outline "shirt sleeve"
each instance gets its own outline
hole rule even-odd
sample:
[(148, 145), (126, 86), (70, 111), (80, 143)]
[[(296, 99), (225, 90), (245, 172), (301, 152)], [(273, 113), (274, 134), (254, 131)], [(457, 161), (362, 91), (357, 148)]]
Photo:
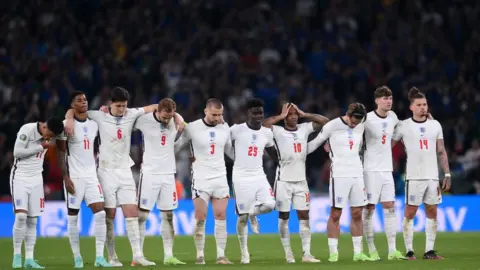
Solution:
[(40, 145), (35, 145), (29, 144), (30, 140), (31, 132), (24, 125), (19, 131), (15, 142), (13, 154), (15, 158), (23, 158), (31, 156), (43, 151), (43, 147)]
[(437, 140), (444, 139), (443, 134), (443, 129), (441, 125), (438, 121), (436, 121), (438, 126)]
[(94, 121), (96, 121), (98, 123), (102, 118), (105, 114), (104, 112), (96, 110), (89, 110), (88, 112), (87, 110), (88, 117)]
[(138, 117), (136, 121), (135, 120), (134, 129), (139, 130), (143, 132), (144, 128), (144, 126), (145, 122), (144, 117)]
[(143, 107), (139, 107), (139, 108), (128, 109), (128, 113), (129, 117), (131, 117), (135, 119), (136, 119), (145, 114), (145, 111)]
[(301, 128), (304, 128), (307, 134), (309, 134), (315, 131), (313, 126), (313, 122), (309, 122), (307, 123), (303, 123), (301, 124)]
[(404, 121), (399, 121), (395, 127), (393, 137), (392, 135), (392, 140), (397, 141), (401, 140), (403, 136), (403, 131), (402, 133), (404, 123), (402, 122)]
[(271, 147), (275, 146), (273, 139), (274, 137), (273, 138), (273, 133), (272, 131), (268, 129), (267, 132), (267, 142), (266, 147)]
[(328, 139), (330, 138), (331, 134), (331, 124), (327, 123), (322, 129), (320, 133), (311, 141), (307, 144), (307, 154), (309, 154), (313, 152), (319, 147)]

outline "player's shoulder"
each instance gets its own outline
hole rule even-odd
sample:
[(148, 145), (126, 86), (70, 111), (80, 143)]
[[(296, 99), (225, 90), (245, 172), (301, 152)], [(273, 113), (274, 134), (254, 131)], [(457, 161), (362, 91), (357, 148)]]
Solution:
[(142, 115), (137, 118), (137, 121), (149, 122), (153, 120), (154, 120), (154, 113), (152, 112), (148, 113)]
[(439, 121), (434, 119), (427, 119), (427, 122), (431, 125), (437, 128), (442, 128), (442, 127)]
[(33, 133), (37, 127), (38, 123), (34, 122), (36, 123), (27, 123), (23, 125), (22, 126), (20, 129), (21, 132), (31, 134), (29, 133)]
[(272, 129), (262, 126), (261, 125), (260, 131), (265, 134), (270, 136), (274, 134), (273, 133)]

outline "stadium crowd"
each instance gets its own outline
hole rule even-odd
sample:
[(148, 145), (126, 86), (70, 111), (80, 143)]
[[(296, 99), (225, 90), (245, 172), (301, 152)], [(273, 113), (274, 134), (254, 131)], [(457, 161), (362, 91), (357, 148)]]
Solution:
[[(0, 162), (0, 193), (4, 200), (10, 200), (8, 180), (13, 161), (12, 151), (17, 132), (23, 123), (41, 120), (53, 115), (63, 116), (68, 106), (68, 94), (75, 90), (84, 91), (88, 96), (90, 109), (96, 109), (105, 104), (110, 89), (118, 84), (126, 88), (133, 94), (129, 107), (157, 103), (162, 97), (171, 97), (177, 102), (178, 110), (188, 122), (203, 116), (204, 101), (211, 97), (219, 98), (226, 105), (225, 118), (231, 125), (245, 120), (242, 106), (248, 98), (255, 96), (265, 100), (266, 117), (277, 114), (285, 101), (295, 102), (303, 110), (333, 118), (343, 114), (347, 105), (353, 101), (363, 102), (369, 109), (373, 109), (373, 91), (377, 86), (388, 85), (394, 93), (394, 110), (401, 120), (410, 117), (406, 90), (414, 85), (426, 93), (432, 115), (442, 123), (453, 175), (452, 193), (480, 193), (480, 130), (477, 124), (480, 117), (480, 2), (463, 0), (444, 1), (445, 5), (435, 5), (430, 1), (383, 0), (379, 1), (331, 0), (221, 1), (161, 0), (157, 1), (99, 0), (73, 1), (53, 1), (3, 2), (0, 29), (0, 154), (3, 158)], [(307, 174), (312, 191), (328, 192), (329, 164), (328, 155), (319, 149), (307, 159)], [(62, 174), (57, 166), (55, 151), (48, 151), (44, 172), (46, 199), (62, 199)], [(397, 193), (403, 193), (404, 153), (403, 146), (397, 145), (394, 150), (394, 171)], [(178, 185), (189, 187), (189, 154), (186, 148), (177, 159)], [(131, 156), (137, 162), (133, 170), (138, 173), (142, 156), (141, 137), (139, 133), (134, 138)], [(273, 182), (274, 164), (267, 162), (266, 171)]]

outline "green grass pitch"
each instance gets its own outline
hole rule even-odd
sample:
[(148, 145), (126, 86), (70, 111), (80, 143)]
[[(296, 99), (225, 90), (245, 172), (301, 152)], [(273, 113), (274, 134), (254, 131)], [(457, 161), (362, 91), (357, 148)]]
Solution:
[[(148, 237), (145, 241), (144, 251), (147, 258), (157, 263), (156, 268), (203, 269), (273, 269), (277, 270), (288, 269), (335, 269), (339, 270), (350, 269), (386, 270), (400, 269), (404, 270), (411, 269), (425, 270), (430, 269), (480, 269), (480, 233), (441, 233), (437, 235), (436, 249), (446, 259), (439, 261), (428, 261), (421, 259), (425, 246), (425, 234), (415, 233), (414, 244), (417, 257), (417, 261), (386, 261), (387, 246), (384, 234), (376, 234), (376, 245), (383, 260), (378, 262), (353, 262), (352, 240), (349, 234), (343, 234), (340, 239), (339, 246), (340, 262), (331, 264), (327, 260), (328, 254), (327, 237), (323, 234), (313, 234), (312, 239), (312, 254), (323, 261), (318, 264), (307, 264), (301, 263), (301, 243), (298, 235), (292, 235), (292, 248), (298, 262), (294, 264), (286, 264), (284, 257), (284, 252), (278, 235), (249, 235), (249, 248), (251, 255), (251, 265), (240, 265), (240, 253), (238, 240), (235, 234), (228, 237), (226, 255), (236, 264), (223, 266), (215, 265), (216, 250), (213, 235), (206, 238), (205, 251), (207, 265), (201, 266), (194, 265), (196, 253), (192, 236), (176, 236), (174, 252), (177, 257), (188, 264), (184, 266), (163, 266), (162, 242), (160, 237)], [(67, 238), (38, 238), (35, 253), (36, 259), (48, 269), (73, 269), (73, 260), (71, 250)], [(129, 266), (131, 261), (131, 252), (127, 237), (117, 237), (116, 242), (116, 249), (119, 257), (124, 265), (123, 269), (137, 269)], [(81, 251), (84, 259), (85, 269), (94, 269), (93, 264), (95, 249), (93, 238), (81, 238)], [(0, 239), (0, 269), (11, 269), (12, 249), (12, 239)], [(400, 233), (397, 238), (397, 245), (403, 253), (403, 239)]]

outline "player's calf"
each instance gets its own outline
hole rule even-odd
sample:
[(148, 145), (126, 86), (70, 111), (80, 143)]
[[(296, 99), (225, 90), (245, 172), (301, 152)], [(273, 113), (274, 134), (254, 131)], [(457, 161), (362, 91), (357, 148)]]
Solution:
[(289, 222), (289, 212), (279, 212), (278, 228), (282, 245), (284, 249), (287, 263), (295, 263), (295, 259), (291, 248), (289, 230), (288, 224)]
[(68, 208), (67, 227), (68, 237), (74, 259), (74, 267), (77, 268), (83, 268), (83, 260), (80, 251), (79, 239), (78, 224), (78, 217), (79, 209)]
[(112, 266), (117, 267), (121, 267), (123, 266), (121, 262), (119, 260), (115, 250), (115, 244), (114, 240), (115, 236), (114, 227), (114, 223), (116, 211), (116, 208), (105, 208), (106, 216), (106, 241), (107, 251), (109, 262)]

